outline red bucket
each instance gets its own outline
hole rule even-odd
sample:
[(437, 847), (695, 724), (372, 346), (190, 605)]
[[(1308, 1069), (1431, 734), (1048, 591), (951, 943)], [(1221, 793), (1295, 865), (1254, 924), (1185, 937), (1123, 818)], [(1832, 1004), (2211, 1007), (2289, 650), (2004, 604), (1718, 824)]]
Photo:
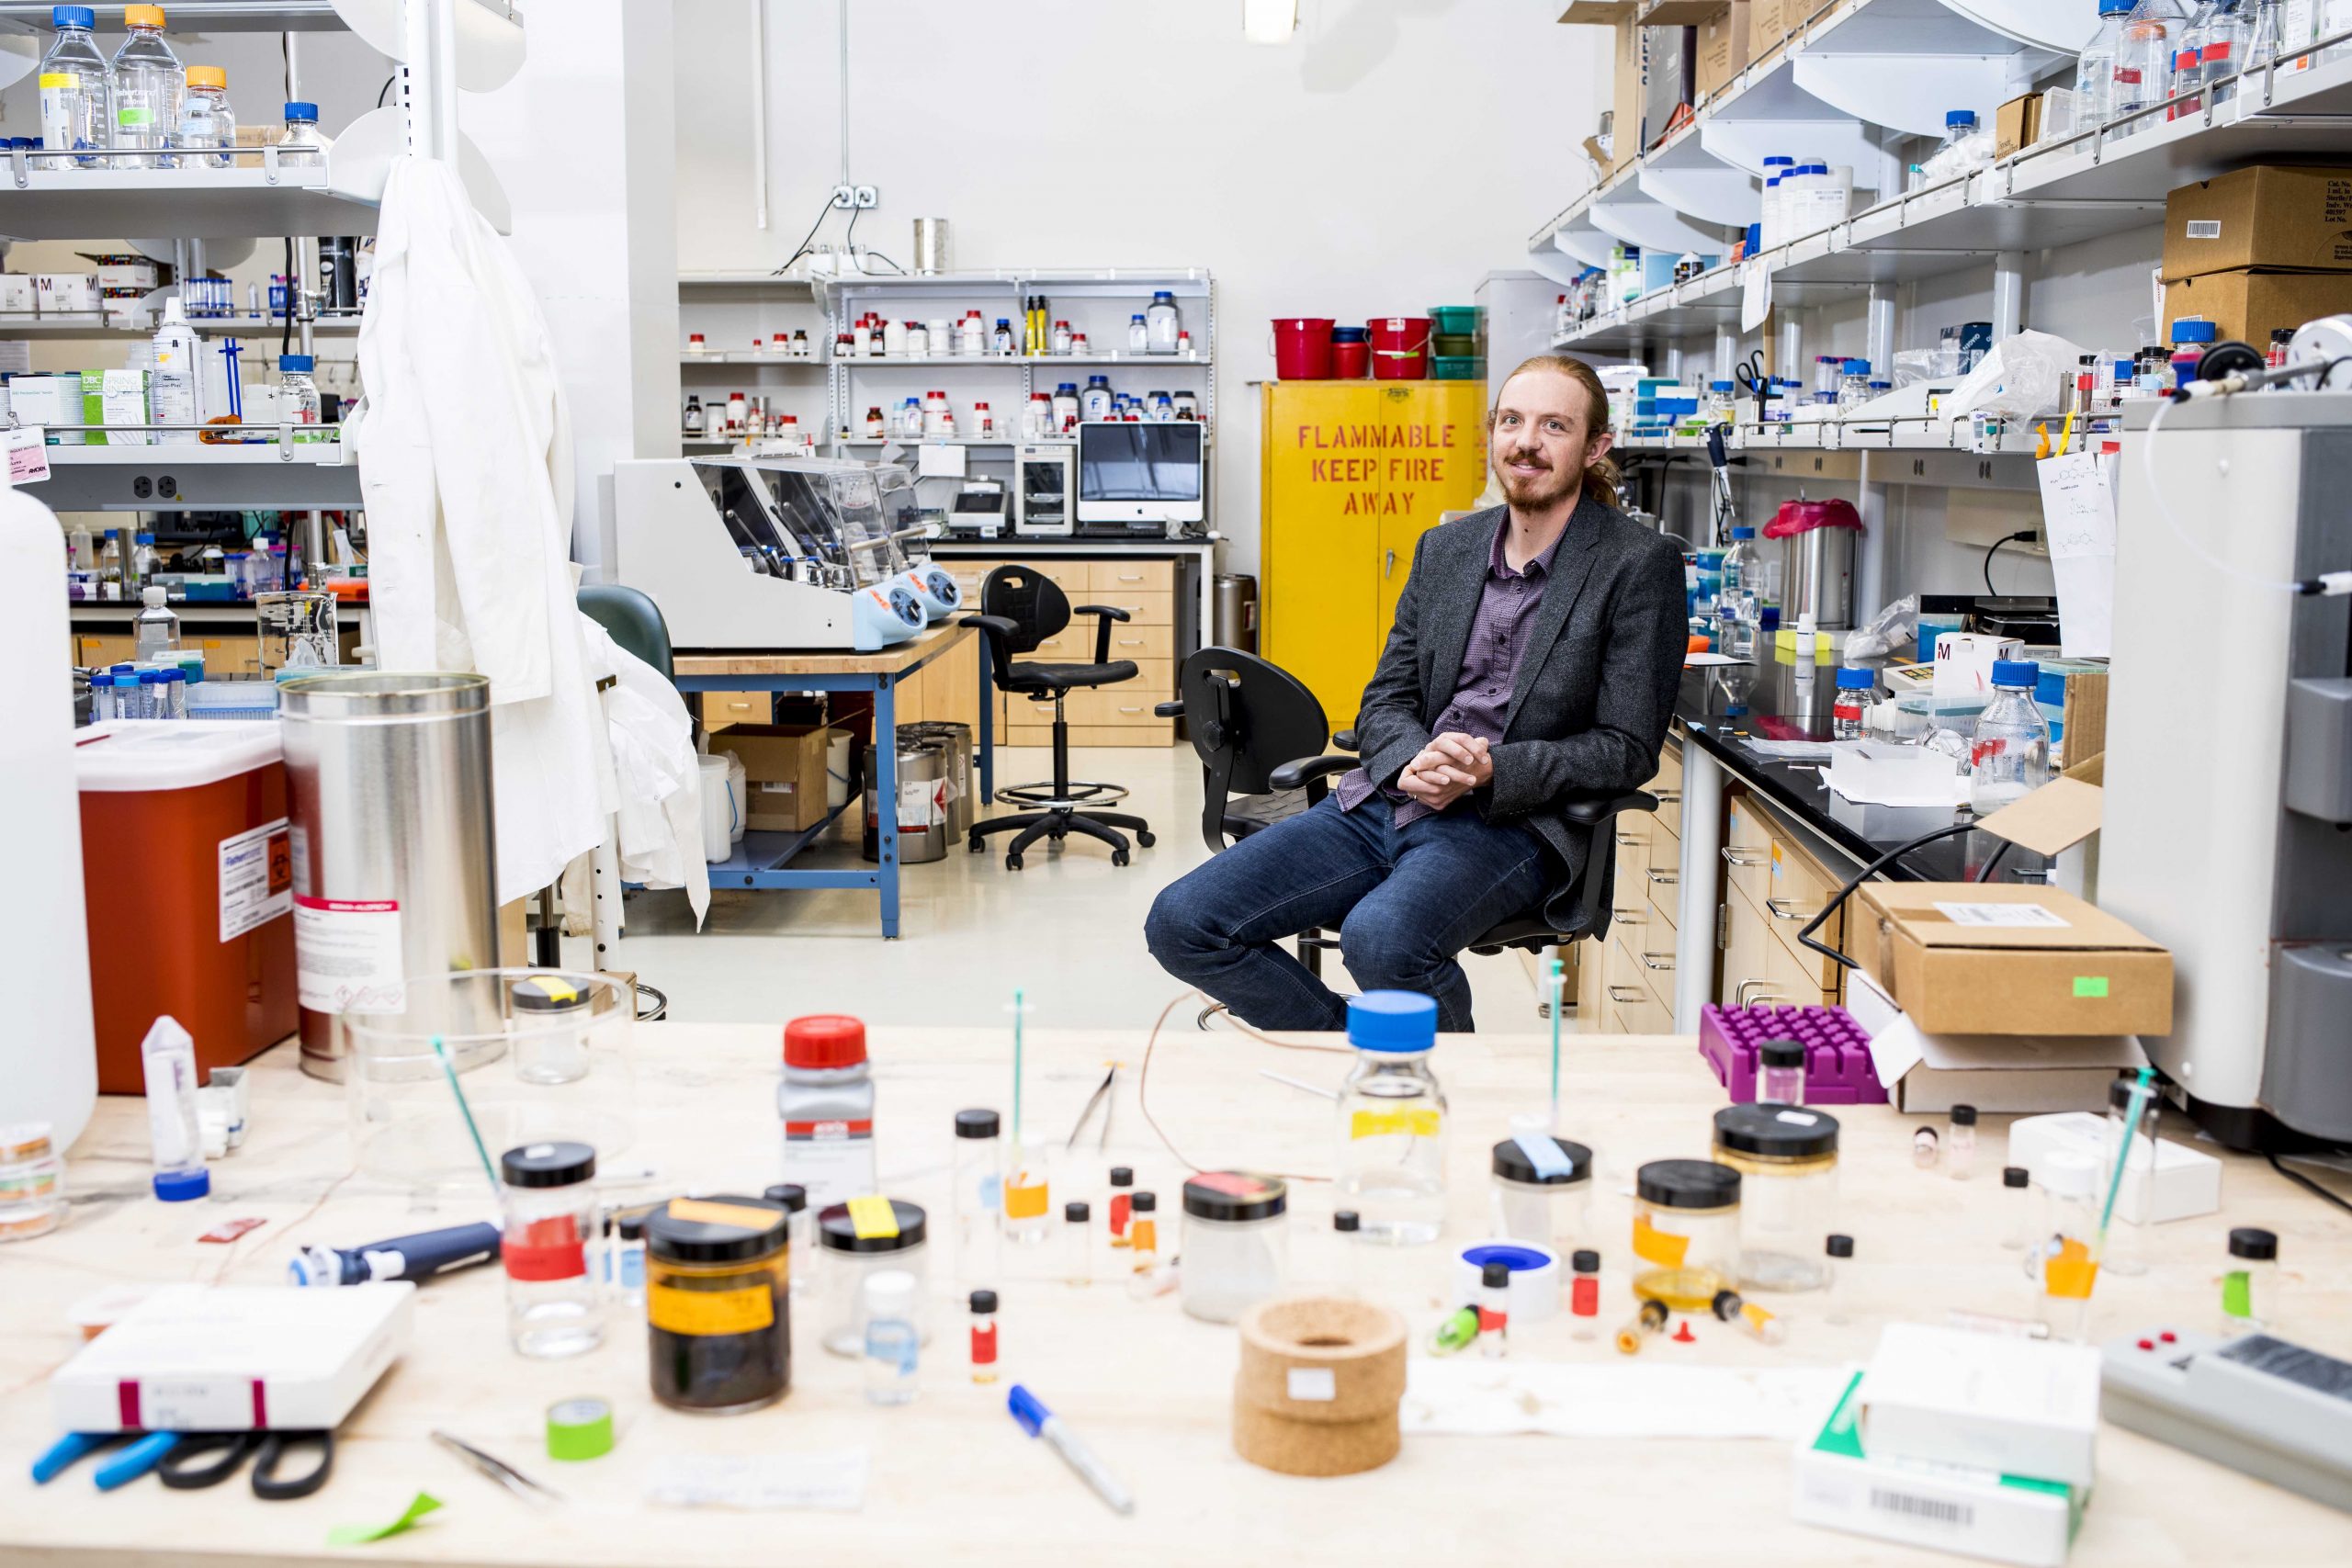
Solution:
[(1334, 322), (1330, 318), (1275, 318), (1272, 322), (1277, 378), (1283, 380), (1328, 379), (1331, 378), (1331, 332)]
[(1434, 322), (1430, 317), (1394, 317), (1374, 319), (1366, 323), (1371, 336), (1373, 378), (1376, 379), (1425, 379), (1429, 374), (1430, 346)]

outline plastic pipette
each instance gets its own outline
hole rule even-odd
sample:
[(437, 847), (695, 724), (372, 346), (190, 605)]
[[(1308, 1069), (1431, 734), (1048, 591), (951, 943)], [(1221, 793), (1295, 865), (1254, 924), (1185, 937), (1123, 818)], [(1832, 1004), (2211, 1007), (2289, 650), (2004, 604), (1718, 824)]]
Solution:
[(2139, 1071), (2128, 1106), (2126, 1121), (2102, 1211), (2093, 1261), (2095, 1265), (2103, 1260), (2112, 1213), (2118, 1199), (2132, 1138), (2138, 1128), (2152, 1088), (2153, 1068), (2143, 1066)]

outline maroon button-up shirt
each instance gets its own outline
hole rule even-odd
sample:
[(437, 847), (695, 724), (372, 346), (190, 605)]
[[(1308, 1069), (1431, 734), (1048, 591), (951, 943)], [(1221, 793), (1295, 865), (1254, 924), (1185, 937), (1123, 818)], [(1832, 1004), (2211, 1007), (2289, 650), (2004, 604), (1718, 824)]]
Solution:
[[(1430, 728), (1432, 736), (1453, 731), (1498, 744), (1502, 739), (1518, 667), (1526, 647), (1526, 632), (1544, 596), (1560, 539), (1516, 571), (1507, 564), (1505, 544), (1510, 525), (1507, 516), (1496, 528), (1488, 567), (1453, 696)], [(1362, 767), (1342, 776), (1335, 791), (1341, 808), (1351, 811), (1377, 795), (1395, 802), (1395, 825), (1400, 829), (1432, 811), (1429, 806), (1395, 789), (1381, 790)], [(1466, 807), (1467, 795), (1448, 810)]]

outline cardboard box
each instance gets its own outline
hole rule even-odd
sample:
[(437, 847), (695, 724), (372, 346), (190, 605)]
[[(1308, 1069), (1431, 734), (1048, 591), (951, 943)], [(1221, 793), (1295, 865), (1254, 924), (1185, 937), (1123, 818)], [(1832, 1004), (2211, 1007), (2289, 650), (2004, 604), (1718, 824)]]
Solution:
[(2094, 1483), (2102, 1357), (2096, 1347), (1909, 1323), (1887, 1325), (1861, 1381), (1856, 1426), (1860, 1447), (1872, 1457), (1984, 1468), (2089, 1489)]
[(1848, 952), (1920, 1030), (1937, 1034), (2163, 1036), (2172, 1028), (2173, 965), (2170, 952), (2111, 915), (2059, 888), (2019, 884), (1864, 882), (1849, 919)]
[(2352, 271), (2352, 168), (2256, 165), (2172, 190), (2167, 197), (2161, 266), (2165, 282), (2248, 268)]
[(2297, 327), (2320, 317), (2352, 310), (2352, 272), (2288, 272), (2243, 270), (2208, 274), (2165, 283), (2163, 318), (2167, 330), (2172, 320), (2197, 316), (2214, 321), (2220, 341), (2239, 340), (2260, 348), (2267, 344), (2273, 329)]
[(1758, 60), (1788, 37), (1794, 21), (1801, 19), (1807, 0), (1748, 0), (1746, 6), (1747, 28), (1747, 52), (1749, 61)]
[(2030, 93), (2005, 102), (1996, 111), (1996, 159), (2005, 159), (2035, 143), (2040, 139), (2042, 101), (2041, 94)]
[(1870, 1039), (1872, 1066), (1895, 1110), (1904, 1114), (1940, 1114), (1962, 1103), (1992, 1114), (2044, 1114), (2104, 1109), (2109, 1085), (2119, 1071), (2148, 1065), (2139, 1043), (2129, 1036), (1981, 1035), (1928, 1033), (1918, 1029), (1870, 975), (1855, 970), (1847, 972), (1844, 1006)]
[(0, 313), (30, 314), (38, 310), (33, 276), (22, 274), (0, 274)]
[(34, 285), (39, 310), (44, 313), (94, 311), (102, 309), (102, 296), (96, 273), (84, 274), (34, 274)]
[(824, 726), (736, 725), (710, 736), (710, 751), (736, 754), (744, 765), (749, 793), (744, 824), (752, 830), (800, 831), (821, 823), (827, 813), (826, 750), (831, 729)]
[(1695, 29), (1686, 27), (1645, 27), (1641, 150), (1646, 151), (1665, 136), (1679, 112), (1692, 103), (1695, 85)]
[(1858, 1424), (1860, 1395), (1865, 1378), (1858, 1372), (1810, 1445), (1799, 1443), (1795, 1454), (1792, 1515), (1801, 1522), (1905, 1544), (2038, 1568), (2062, 1568), (2081, 1519), (2089, 1491), (1987, 1469), (1897, 1460), (1865, 1452)]
[(1747, 12), (1754, 0), (1736, 0), (1712, 17), (1696, 25), (1696, 96), (1702, 101), (1727, 88), (1748, 62), (1750, 47)]
[[(2221, 1199), (2222, 1168), (2218, 1159), (2160, 1135), (2153, 1143), (2143, 1137), (2133, 1138), (2115, 1210), (2115, 1217), (2133, 1224), (2154, 1224), (2218, 1213)], [(2088, 1156), (2103, 1171), (2113, 1168), (2109, 1116), (2084, 1111), (2022, 1117), (2009, 1126), (2005, 1164), (2021, 1167), (2036, 1176), (2052, 1153), (2065, 1152)]]
[(109, 297), (129, 294), (142, 295), (158, 288), (163, 280), (156, 262), (139, 257), (106, 256), (97, 260), (97, 276), (101, 291)]
[(1932, 694), (1939, 696), (1990, 695), (1992, 669), (1995, 661), (2022, 660), (2024, 645), (2020, 639), (1978, 633), (1945, 632), (1939, 637), (1934, 649)]
[(1611, 170), (1626, 168), (1643, 152), (1646, 143), (1643, 130), (1645, 78), (1645, 31), (1627, 19), (1616, 28), (1613, 76)]

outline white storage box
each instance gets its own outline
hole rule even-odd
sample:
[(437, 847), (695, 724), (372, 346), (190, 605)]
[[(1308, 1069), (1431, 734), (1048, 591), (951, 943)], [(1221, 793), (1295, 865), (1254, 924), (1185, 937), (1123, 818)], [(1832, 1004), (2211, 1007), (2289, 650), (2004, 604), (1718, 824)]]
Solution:
[(102, 298), (97, 274), (45, 274), (32, 275), (38, 308), (41, 313), (91, 311), (101, 310)]
[[(2161, 1137), (2153, 1144), (2135, 1136), (2125, 1168), (2116, 1210), (2117, 1217), (2143, 1225), (2213, 1213), (2220, 1208), (2222, 1165), (2217, 1159)], [(2112, 1169), (2107, 1117), (2082, 1111), (2022, 1118), (2009, 1127), (2007, 1164), (2023, 1167), (2038, 1178), (2041, 1162), (2059, 1149), (2088, 1155), (2104, 1173)]]
[(1872, 1459), (1897, 1459), (1976, 1468), (2089, 1488), (2094, 1481), (2102, 1357), (2096, 1347), (1992, 1335), (1914, 1324), (1893, 1324), (1884, 1330), (1860, 1392), (1857, 1422), (1861, 1446)]
[(16, 314), (31, 314), (38, 309), (34, 280), (31, 275), (7, 273), (0, 275), (0, 313)]

